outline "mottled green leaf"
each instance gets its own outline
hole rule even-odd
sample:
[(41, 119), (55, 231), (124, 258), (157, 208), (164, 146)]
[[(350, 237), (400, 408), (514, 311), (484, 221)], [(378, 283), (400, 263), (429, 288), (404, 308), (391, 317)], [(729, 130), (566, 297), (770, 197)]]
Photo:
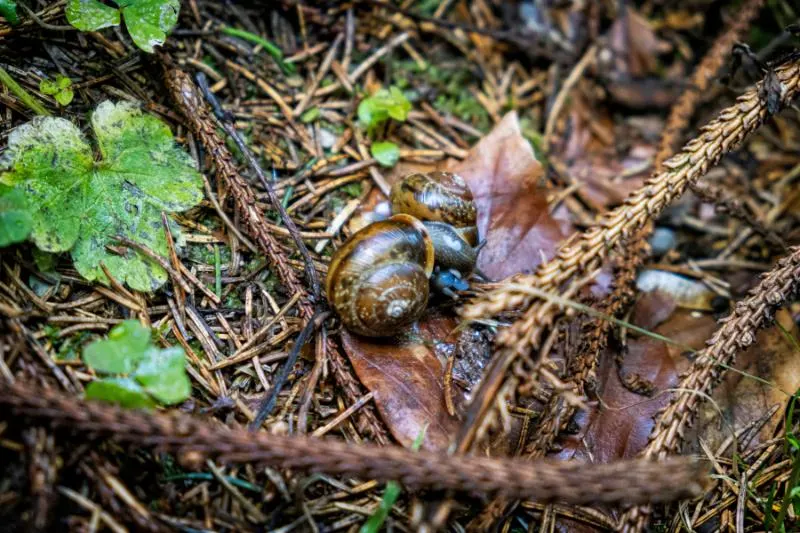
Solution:
[(377, 160), (379, 164), (385, 167), (393, 167), (398, 162), (400, 155), (399, 147), (394, 142), (376, 142), (371, 145), (370, 150), (373, 157)]
[(11, 25), (15, 25), (19, 23), (19, 19), (17, 13), (17, 3), (13, 0), (0, 0), (0, 13)]
[(110, 332), (107, 339), (94, 341), (85, 348), (83, 354), (84, 362), (97, 372), (109, 374), (129, 374), (133, 372), (144, 358), (146, 350), (151, 346), (150, 329), (143, 326), (136, 320), (127, 320), (114, 327)]
[(0, 248), (8, 245), (25, 240), (31, 232), (32, 226), (32, 221), (27, 208), (24, 195), (22, 191), (0, 184)]
[(151, 395), (162, 404), (173, 404), (181, 402), (188, 398), (191, 393), (191, 385), (185, 370), (185, 358), (183, 350), (177, 347), (161, 350), (154, 348), (149, 349), (135, 374), (135, 378), (145, 389)]
[(31, 237), (40, 249), (50, 252), (60, 252), (72, 249), (83, 227), (90, 218), (88, 214), (91, 194), (89, 187), (93, 163), (91, 147), (86, 143), (77, 127), (63, 118), (38, 117), (12, 131), (9, 137), (8, 148), (2, 160), (2, 167), (14, 169), (2, 176), (3, 182), (16, 188), (25, 195), (32, 223)]
[(410, 103), (399, 88), (392, 86), (389, 90), (385, 89), (381, 89), (372, 96), (361, 101), (358, 108), (358, 115), (359, 121), (369, 132), (390, 118), (401, 122), (406, 120), (411, 107)]
[(143, 50), (152, 53), (155, 47), (163, 44), (167, 35), (177, 23), (180, 6), (179, 0), (113, 0), (117, 8), (104, 4), (97, 0), (68, 0), (66, 12), (67, 19), (73, 26), (82, 31), (95, 31), (106, 27), (119, 25), (122, 18), (131, 37), (136, 45)]
[(152, 408), (156, 403), (150, 398), (142, 387), (135, 381), (129, 378), (104, 378), (90, 383), (86, 388), (85, 395), (87, 399), (98, 400), (116, 404), (126, 408), (137, 409)]
[(52, 95), (60, 105), (65, 106), (72, 102), (74, 95), (74, 93), (71, 87), (72, 81), (68, 77), (58, 74), (55, 80), (56, 81), (44, 79), (40, 82), (40, 92), (47, 95)]
[(121, 7), (126, 26), (133, 40), (139, 48), (148, 52), (154, 52), (154, 47), (163, 44), (168, 33), (173, 29), (177, 22), (180, 6), (179, 0), (139, 0), (123, 2), (117, 1)]
[(106, 5), (97, 0), (68, 0), (66, 8), (66, 17), (68, 22), (74, 27), (82, 31), (93, 31), (112, 26), (120, 25), (120, 14), (119, 10), (111, 6)]
[(201, 180), (189, 155), (176, 146), (169, 128), (157, 118), (144, 114), (133, 104), (104, 102), (93, 113), (92, 122), (101, 156), (100, 161), (94, 161), (91, 148), (74, 125), (62, 118), (38, 118), (12, 132), (2, 166), (9, 169), (1, 180), (23, 191), (26, 196), (33, 224), (32, 240), (43, 250), (53, 252), (70, 250), (77, 270), (89, 280), (107, 281), (100, 265), (104, 264), (115, 278), (140, 291), (155, 290), (167, 280), (166, 273), (158, 264), (139, 252), (130, 249), (122, 255), (108, 250), (109, 245), (118, 245), (116, 236), (124, 236), (167, 258), (168, 251), (161, 218), (161, 211), (180, 211), (192, 207), (202, 199)]

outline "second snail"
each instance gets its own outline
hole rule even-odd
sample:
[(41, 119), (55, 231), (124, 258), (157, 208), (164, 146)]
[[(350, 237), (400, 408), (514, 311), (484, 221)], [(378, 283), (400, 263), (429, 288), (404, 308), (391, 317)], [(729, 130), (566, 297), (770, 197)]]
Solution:
[(431, 289), (452, 296), (455, 290), (464, 290), (469, 287), (465, 280), (474, 270), (479, 249), (476, 223), (477, 213), (472, 194), (462, 177), (448, 172), (433, 172), (425, 174), (411, 174), (393, 186), (390, 195), (393, 216), (386, 220), (373, 223), (353, 234), (332, 256), (326, 280), (326, 291), (330, 304), (346, 328), (358, 334), (373, 337), (389, 336), (397, 332), (399, 328), (418, 319), (426, 309)]

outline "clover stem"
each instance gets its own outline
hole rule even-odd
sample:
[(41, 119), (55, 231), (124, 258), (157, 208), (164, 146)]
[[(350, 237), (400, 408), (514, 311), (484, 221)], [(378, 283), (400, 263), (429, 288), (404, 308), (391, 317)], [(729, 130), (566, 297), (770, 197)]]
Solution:
[(284, 62), (284, 55), (280, 47), (265, 38), (242, 29), (224, 26), (219, 30), (226, 35), (243, 39), (263, 47), (268, 54), (273, 57), (285, 74), (289, 75), (294, 74), (296, 70), (293, 64)]

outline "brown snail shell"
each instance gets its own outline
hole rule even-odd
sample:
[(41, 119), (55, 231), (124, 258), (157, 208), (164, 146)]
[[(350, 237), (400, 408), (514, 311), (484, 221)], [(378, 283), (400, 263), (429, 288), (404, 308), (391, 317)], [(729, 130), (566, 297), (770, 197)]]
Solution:
[(477, 220), (477, 212), (473, 196), (464, 179), (455, 173), (438, 171), (423, 174), (419, 173), (411, 174), (398, 182), (392, 187), (390, 195), (393, 213), (403, 213), (411, 215), (423, 221), (434, 221), (446, 223), (456, 227), (475, 227)]
[(412, 322), (421, 316), (427, 305), (429, 293), (429, 281), (434, 265), (434, 248), (428, 231), (420, 221), (410, 215), (400, 214), (383, 221), (375, 222), (355, 233), (333, 254), (326, 281), (326, 290), (330, 304), (348, 329), (362, 335), (375, 337), (392, 335), (400, 327)]

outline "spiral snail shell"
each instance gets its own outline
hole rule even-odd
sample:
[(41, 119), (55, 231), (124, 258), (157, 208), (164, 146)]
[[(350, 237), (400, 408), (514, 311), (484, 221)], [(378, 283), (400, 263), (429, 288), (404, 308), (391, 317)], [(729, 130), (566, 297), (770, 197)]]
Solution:
[(434, 253), (433, 244), (426, 228), (419, 220), (409, 215), (399, 214), (386, 220), (374, 223), (353, 234), (347, 242), (335, 252), (330, 264), (326, 281), (326, 289), (329, 301), (345, 326), (351, 331), (366, 336), (374, 337), (391, 335), (400, 327), (416, 320), (426, 308), (429, 294), (429, 281), (434, 265)]
[[(419, 173), (411, 174), (392, 186), (390, 195), (393, 213), (405, 213), (424, 221), (442, 222), (458, 228), (475, 228), (477, 219), (477, 212), (472, 193), (461, 176), (450, 172), (438, 171), (423, 174)], [(471, 237), (477, 241), (477, 231)]]

